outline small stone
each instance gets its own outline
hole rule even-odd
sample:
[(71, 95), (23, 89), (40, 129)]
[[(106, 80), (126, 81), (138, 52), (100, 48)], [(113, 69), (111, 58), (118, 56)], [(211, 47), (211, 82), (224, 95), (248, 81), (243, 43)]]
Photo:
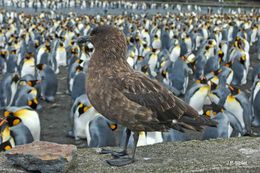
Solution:
[(22, 167), (24, 169), (28, 171), (38, 171), (42, 173), (62, 173), (67, 172), (71, 169), (75, 167), (76, 161), (76, 154), (77, 148), (73, 145), (65, 145), (54, 143), (42, 141), (37, 141), (30, 144), (22, 145), (16, 147), (6, 152), (5, 156), (10, 163), (16, 166)]

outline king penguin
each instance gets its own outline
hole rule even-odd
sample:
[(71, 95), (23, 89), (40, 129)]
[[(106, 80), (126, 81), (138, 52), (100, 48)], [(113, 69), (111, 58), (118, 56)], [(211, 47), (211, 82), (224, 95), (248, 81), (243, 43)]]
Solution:
[(114, 146), (116, 141), (113, 133), (112, 130), (115, 130), (117, 125), (111, 122), (97, 112), (96, 111), (90, 103), (86, 95), (85, 94), (81, 96), (75, 101), (71, 110), (71, 119), (73, 119), (73, 135), (76, 141), (76, 142), (81, 140), (82, 139), (86, 139), (87, 141), (88, 147)]
[(224, 103), (224, 109), (235, 115), (235, 116), (239, 121), (240, 122), (243, 129), (243, 133), (240, 135), (251, 134), (251, 123), (253, 119), (254, 116), (252, 111), (252, 107), (250, 103), (245, 94), (240, 89), (233, 86), (229, 86), (230, 92), (230, 93), (227, 97)]
[(5, 151), (9, 150), (15, 146), (14, 138), (11, 135), (11, 131), (7, 121), (4, 119), (0, 119), (0, 153), (1, 151)]
[(40, 83), (41, 93), (41, 97), (45, 100), (49, 102), (54, 102), (56, 93), (57, 92), (58, 84), (57, 76), (51, 68), (51, 67), (48, 66), (44, 64), (39, 64), (36, 66), (39, 72)]
[(28, 128), (33, 137), (34, 142), (35, 141), (39, 141), (40, 139), (40, 132), (41, 130), (39, 116), (37, 112), (26, 106), (27, 107), (7, 107), (4, 113), (4, 115), (6, 118), (7, 119), (11, 119), (14, 118), (12, 117), (19, 118), (22, 123)]
[(252, 89), (251, 100), (253, 108), (254, 114), (254, 118), (252, 124), (253, 126), (258, 127), (260, 126), (260, 106), (259, 108), (260, 102), (260, 74), (258, 74), (254, 79), (254, 81)]
[(22, 70), (20, 71), (21, 77), (22, 77), (26, 75), (30, 74), (35, 76), (36, 71), (35, 64), (35, 59), (33, 55), (34, 54), (29, 53), (27, 54), (26, 54), (25, 58), (21, 64), (20, 66), (22, 67), (20, 69)]
[(243, 134), (243, 129), (241, 125), (241, 123), (232, 113), (227, 111), (221, 107), (216, 107), (212, 110), (205, 110), (205, 112), (204, 114), (208, 116), (212, 116), (210, 117), (217, 122), (218, 122), (218, 126), (216, 127), (206, 127), (203, 132), (203, 136), (202, 139), (206, 140), (210, 139), (219, 138), (226, 138), (242, 136), (240, 135)]
[(210, 89), (210, 85), (209, 87), (208, 82), (206, 78), (205, 77), (201, 77), (201, 79), (196, 81), (186, 93), (185, 96), (185, 102), (192, 106), (195, 109), (201, 114), (203, 113), (203, 107), (206, 101), (206, 99), (208, 96)]
[(70, 80), (72, 80), (71, 95), (73, 101), (78, 97), (83, 94), (85, 93), (85, 84), (84, 86), (85, 82), (86, 74), (83, 70), (83, 67), (79, 66), (76, 69), (76, 73), (74, 77)]

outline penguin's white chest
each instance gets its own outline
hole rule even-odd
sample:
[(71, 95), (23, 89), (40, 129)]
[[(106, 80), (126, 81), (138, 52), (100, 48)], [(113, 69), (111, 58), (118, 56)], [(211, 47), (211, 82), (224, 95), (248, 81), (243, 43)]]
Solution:
[(160, 49), (161, 47), (161, 41), (159, 40), (155, 40), (154, 42), (153, 40), (152, 47), (155, 49)]
[(127, 60), (128, 64), (132, 67), (134, 66), (134, 59), (132, 57), (128, 57)]
[(30, 74), (34, 76), (35, 74), (35, 66), (34, 61), (30, 60), (32, 61), (27, 61), (23, 64), (21, 72), (21, 77), (26, 76), (24, 75)]
[(243, 72), (243, 76), (241, 82), (242, 86), (243, 85), (247, 83), (247, 73), (248, 73), (246, 69), (244, 69)]
[(45, 48), (43, 47), (41, 47), (38, 52), (37, 57), (37, 64), (39, 64), (41, 59), (41, 57), (45, 51)]
[(205, 87), (202, 87), (191, 96), (189, 104), (200, 113), (202, 113), (202, 109), (204, 104), (209, 91), (209, 88), (207, 86), (203, 86)]
[(66, 52), (65, 48), (61, 47), (60, 46), (57, 50), (56, 55), (56, 59), (58, 66), (66, 66), (66, 58), (67, 60), (66, 56)]
[(228, 127), (228, 138), (230, 138), (232, 134), (233, 130), (232, 126), (231, 126), (229, 122)]
[(233, 79), (234, 72), (233, 71), (233, 70), (231, 70), (227, 78), (226, 82), (229, 86), (230, 85)]
[(147, 145), (151, 145), (156, 143), (160, 143), (163, 142), (162, 133), (160, 132), (148, 132), (146, 137), (147, 139)]
[(78, 113), (75, 113), (74, 118), (74, 133), (75, 137), (82, 138), (82, 139), (86, 139), (87, 138), (89, 142), (90, 140), (89, 123), (95, 118), (98, 116), (98, 115), (94, 109), (93, 107), (86, 112), (79, 116), (78, 117)]
[(154, 71), (155, 68), (157, 63), (158, 58), (156, 54), (152, 54), (148, 62), (150, 69), (150, 70)]
[(245, 128), (245, 125), (243, 115), (243, 109), (240, 104), (236, 99), (237, 98), (231, 97), (233, 96), (228, 96), (224, 105), (225, 109), (235, 115), (236, 117), (241, 123), (242, 128)]
[(181, 50), (180, 46), (177, 46), (173, 48), (170, 55), (170, 60), (173, 62), (175, 62), (180, 55), (181, 51)]
[(260, 82), (258, 82), (255, 87), (253, 93), (253, 101), (254, 101), (256, 96), (260, 89)]
[(188, 86), (189, 80), (188, 76), (186, 76), (183, 84), (182, 94), (185, 94), (186, 92), (186, 90)]

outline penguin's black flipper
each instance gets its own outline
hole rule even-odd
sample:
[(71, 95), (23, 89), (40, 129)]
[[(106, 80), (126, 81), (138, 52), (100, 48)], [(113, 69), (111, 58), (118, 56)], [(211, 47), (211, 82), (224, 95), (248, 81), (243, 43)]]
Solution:
[(33, 142), (33, 137), (29, 129), (22, 123), (19, 124), (11, 127), (10, 128), (11, 132), (11, 136), (13, 136), (14, 140), (16, 145), (21, 145), (31, 143)]

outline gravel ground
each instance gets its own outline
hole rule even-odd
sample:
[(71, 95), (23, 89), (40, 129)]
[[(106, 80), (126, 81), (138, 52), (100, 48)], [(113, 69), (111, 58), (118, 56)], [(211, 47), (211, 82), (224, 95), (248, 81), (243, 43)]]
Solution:
[[(201, 141), (175, 142), (160, 144), (158, 144), (151, 146), (138, 147), (136, 155), (136, 163), (122, 167), (112, 167), (104, 162), (112, 157), (109, 155), (100, 155), (96, 153), (96, 149), (79, 149), (77, 152), (77, 157), (76, 164), (73, 170), (70, 170), (69, 173), (92, 173), (97, 172), (108, 173), (112, 172), (115, 173), (148, 172), (164, 172), (174, 173), (172, 172), (193, 173), (220, 172), (231, 173), (260, 172), (260, 167), (259, 163), (260, 155), (260, 138), (255, 138), (244, 137), (240, 138), (236, 138)], [(15, 167), (11, 166), (6, 160), (2, 153), (0, 153), (0, 173), (23, 173), (27, 172)], [(113, 148), (115, 151), (117, 148)]]

